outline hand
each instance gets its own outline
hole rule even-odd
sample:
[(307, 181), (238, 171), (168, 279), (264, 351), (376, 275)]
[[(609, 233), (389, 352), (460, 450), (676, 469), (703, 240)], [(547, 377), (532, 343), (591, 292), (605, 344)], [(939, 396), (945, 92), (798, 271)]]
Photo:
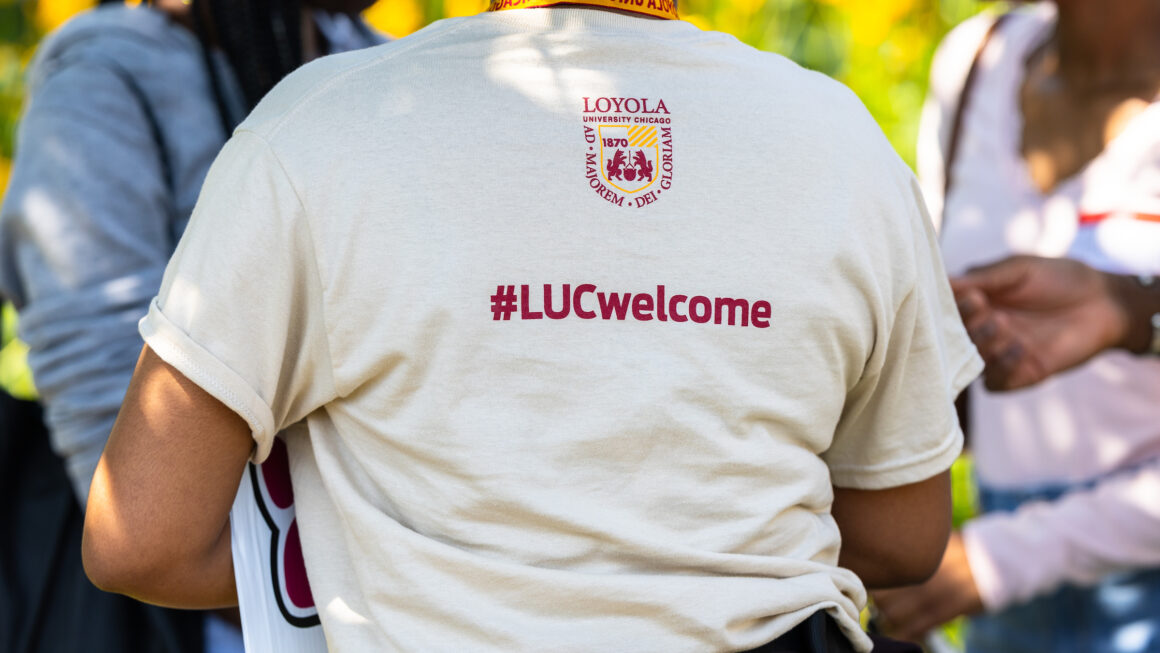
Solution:
[(983, 376), (985, 385), (989, 390), (1010, 390), (1033, 385), (1053, 374), (1081, 364), (1100, 351), (1122, 343), (1130, 331), (1129, 317), (1119, 291), (1129, 279), (1101, 273), (1077, 261), (1017, 256), (973, 270), (951, 282), (964, 322), (986, 365)]
[(951, 536), (939, 568), (931, 578), (921, 585), (897, 589), (876, 591), (871, 594), (881, 619), (881, 625), (888, 636), (915, 642), (920, 641), (930, 630), (959, 616), (980, 613), (983, 607), (967, 558), (961, 535), (955, 531)]

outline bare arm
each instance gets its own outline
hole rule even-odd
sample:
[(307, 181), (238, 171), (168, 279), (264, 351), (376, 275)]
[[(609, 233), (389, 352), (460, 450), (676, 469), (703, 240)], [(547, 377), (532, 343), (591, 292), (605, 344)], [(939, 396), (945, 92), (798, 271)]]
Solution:
[(832, 512), (843, 538), (838, 564), (855, 572), (868, 588), (892, 587), (923, 582), (935, 571), (943, 554), (951, 528), (950, 472), (943, 472), (924, 481), (881, 490), (860, 490), (835, 487)]
[(156, 604), (186, 608), (206, 608), (236, 605), (229, 531), (229, 512), (253, 443), (248, 425), (238, 415), (180, 374), (146, 347), (142, 352), (119, 415), (97, 469), (90, 492), (84, 530), (83, 555), (86, 572), (98, 587)]
[(976, 614), (982, 611), (984, 606), (971, 569), (961, 533), (955, 532), (950, 539), (945, 553), (936, 573), (928, 580), (919, 585), (875, 592), (873, 598), (881, 618), (881, 624), (892, 637), (912, 641), (919, 641), (930, 630), (959, 616)]

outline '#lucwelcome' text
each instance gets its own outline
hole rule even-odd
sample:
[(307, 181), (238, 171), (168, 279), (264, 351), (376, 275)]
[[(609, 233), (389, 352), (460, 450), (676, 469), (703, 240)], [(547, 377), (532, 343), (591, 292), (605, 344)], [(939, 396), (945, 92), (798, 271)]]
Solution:
[(697, 323), (762, 328), (769, 328), (772, 311), (770, 302), (763, 300), (754, 301), (738, 298), (669, 293), (664, 285), (657, 285), (654, 293), (613, 292), (599, 290), (595, 284), (559, 284), (543, 284), (541, 289), (528, 284), (499, 284), (491, 298), (490, 309), (494, 320), (510, 320), (514, 314), (521, 320), (562, 320), (574, 316), (579, 319), (624, 320)]

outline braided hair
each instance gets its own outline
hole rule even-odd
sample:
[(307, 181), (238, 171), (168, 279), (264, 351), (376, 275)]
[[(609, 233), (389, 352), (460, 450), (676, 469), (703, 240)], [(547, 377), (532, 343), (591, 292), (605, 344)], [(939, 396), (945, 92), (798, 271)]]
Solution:
[(203, 18), (203, 2), (212, 21), (216, 43), (224, 53), (236, 75), (242, 91), (247, 113), (285, 76), (304, 63), (301, 20), (302, 0), (193, 0), (192, 13), (224, 130), (228, 136), (234, 127), (228, 113), (222, 81), (210, 55), (209, 29)]

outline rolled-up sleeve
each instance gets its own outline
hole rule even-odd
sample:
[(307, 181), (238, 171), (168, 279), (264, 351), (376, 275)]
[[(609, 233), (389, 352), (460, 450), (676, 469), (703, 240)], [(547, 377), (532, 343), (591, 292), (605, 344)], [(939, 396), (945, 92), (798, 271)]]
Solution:
[(907, 227), (887, 250), (900, 254), (885, 265), (895, 290), (890, 295), (901, 298), (874, 328), (876, 342), (861, 377), (850, 391), (830, 449), (823, 454), (835, 486), (871, 490), (899, 486), (924, 480), (948, 469), (962, 449), (963, 437), (953, 406), (956, 395), (980, 373), (983, 365), (959, 317), (939, 254), (935, 233), (913, 176), (905, 171), (897, 221)]
[(237, 131), (213, 164), (189, 224), (166, 271), (158, 297), (139, 327), (146, 342), (160, 357), (247, 421), (255, 441), (254, 462), (261, 462), (269, 452), (275, 432), (299, 421), (336, 396), (323, 295), (323, 283), (315, 257), (311, 225), (294, 186), (264, 138), (243, 129)]

